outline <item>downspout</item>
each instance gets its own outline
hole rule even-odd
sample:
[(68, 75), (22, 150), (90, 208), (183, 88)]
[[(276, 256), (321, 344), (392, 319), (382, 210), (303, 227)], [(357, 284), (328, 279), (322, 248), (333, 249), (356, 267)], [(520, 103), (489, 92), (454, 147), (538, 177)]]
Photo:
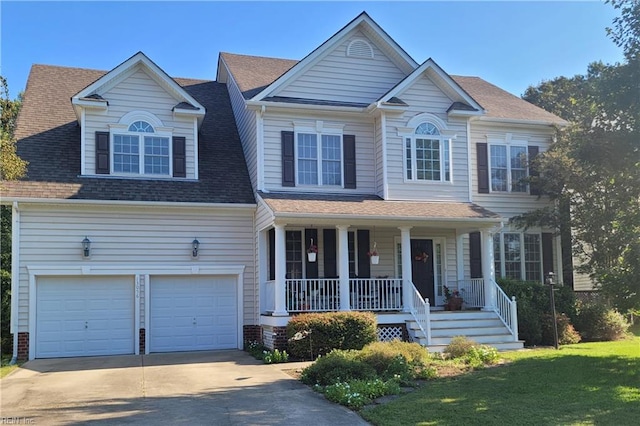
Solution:
[(11, 266), (12, 270), (11, 287), (11, 308), (10, 331), (13, 335), (13, 354), (10, 362), (11, 366), (17, 362), (18, 350), (18, 324), (19, 290), (19, 280), (20, 272), (19, 267), (20, 231), (20, 214), (18, 202), (14, 201), (12, 208), (12, 259)]
[(467, 142), (467, 151), (468, 159), (467, 163), (468, 167), (468, 194), (469, 202), (473, 202), (473, 195), (472, 172), (472, 167), (471, 148), (472, 144), (471, 143), (471, 117), (469, 117), (466, 124)]
[(382, 134), (382, 155), (383, 189), (383, 199), (388, 201), (389, 197), (388, 183), (387, 166), (387, 155), (386, 118), (386, 114), (383, 110), (381, 113), (381, 121), (380, 125)]

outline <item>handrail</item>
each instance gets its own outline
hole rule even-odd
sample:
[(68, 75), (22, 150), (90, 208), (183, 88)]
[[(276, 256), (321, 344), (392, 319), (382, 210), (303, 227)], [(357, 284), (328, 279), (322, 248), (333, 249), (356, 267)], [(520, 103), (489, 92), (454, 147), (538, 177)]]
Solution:
[(423, 299), (419, 292), (411, 281), (406, 281), (404, 282), (410, 284), (413, 290), (412, 295), (412, 299), (410, 307), (410, 312), (420, 329), (426, 337), (427, 345), (431, 344), (430, 310), (429, 305), (429, 299), (427, 298)]
[(511, 300), (495, 281), (491, 280), (491, 283), (494, 287), (496, 296), (495, 301), (495, 311), (498, 315), (503, 323), (513, 336), (513, 341), (518, 341), (518, 331), (517, 308), (517, 303), (514, 295)]

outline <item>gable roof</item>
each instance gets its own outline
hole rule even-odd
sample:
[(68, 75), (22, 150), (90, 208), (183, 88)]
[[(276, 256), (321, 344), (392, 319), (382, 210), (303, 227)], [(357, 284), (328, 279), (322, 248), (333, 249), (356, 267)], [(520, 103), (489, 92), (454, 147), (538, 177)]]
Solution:
[(454, 104), (452, 104), (452, 108), (459, 103), (471, 109), (464, 108), (463, 111), (472, 111), (477, 115), (482, 113), (483, 107), (473, 98), (454, 80), (436, 63), (433, 59), (429, 58), (404, 79), (398, 83), (378, 100), (377, 104), (380, 105), (389, 102), (392, 98), (396, 98), (403, 91), (423, 75), (428, 75), (435, 84), (449, 96), (454, 98)]
[[(470, 76), (449, 75), (454, 82), (483, 108), (485, 112), (481, 119), (491, 119), (503, 121), (532, 122), (537, 122), (545, 124), (566, 125), (566, 121), (557, 116), (522, 99), (478, 77)], [(268, 58), (225, 53), (222, 57), (225, 61), (229, 71), (240, 88), (246, 100), (251, 99), (254, 93), (261, 90), (272, 81), (278, 78), (282, 69), (291, 69), (293, 61), (288, 59)], [(268, 67), (256, 68), (259, 63), (267, 63)], [(233, 59), (227, 62), (227, 58)], [(457, 106), (462, 107), (459, 103)]]
[(21, 111), (17, 121), (16, 132), (18, 155), (29, 162), (27, 177), (20, 181), (1, 183), (4, 200), (32, 198), (169, 202), (192, 203), (221, 203), (254, 204), (255, 200), (226, 88), (223, 84), (210, 81), (189, 79), (175, 79), (176, 84), (196, 102), (207, 109), (199, 134), (199, 181), (188, 181), (133, 179), (125, 179), (114, 177), (80, 177), (80, 130), (69, 98), (105, 75), (104, 71), (41, 65), (34, 65), (30, 73)]
[(387, 54), (389, 58), (408, 74), (418, 65), (401, 46), (396, 43), (364, 10), (362, 13), (355, 18), (304, 58), (295, 64), (284, 73), (276, 78), (260, 91), (252, 96), (251, 100), (258, 101), (272, 94), (278, 89), (316, 63), (328, 52), (348, 35), (352, 31), (356, 28), (361, 28), (370, 36), (383, 42), (382, 45), (388, 48)]
[[(179, 106), (183, 104), (189, 105), (189, 108), (184, 108), (191, 112), (198, 111), (200, 116), (204, 116), (206, 108), (202, 105), (163, 70), (147, 57), (143, 52), (139, 51), (107, 73), (105, 73), (73, 95), (70, 99), (74, 105), (82, 105), (80, 101), (90, 99), (99, 100), (103, 100), (99, 93), (106, 91), (105, 88), (127, 75), (138, 66), (143, 67), (156, 82), (175, 98), (177, 104), (174, 110), (183, 109)], [(77, 109), (75, 114), (79, 117)]]

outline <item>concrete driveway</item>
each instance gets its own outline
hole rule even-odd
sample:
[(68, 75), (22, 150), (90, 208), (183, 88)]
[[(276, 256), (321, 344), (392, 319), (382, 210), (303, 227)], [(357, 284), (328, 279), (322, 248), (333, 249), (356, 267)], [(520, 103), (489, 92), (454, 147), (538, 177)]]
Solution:
[(20, 369), (1, 380), (1, 420), (12, 418), (15, 424), (58, 425), (89, 423), (111, 425), (131, 424), (256, 425), (367, 425), (357, 414), (330, 402), (284, 372), (292, 364), (265, 365), (241, 351), (204, 352), (59, 359), (29, 361)]

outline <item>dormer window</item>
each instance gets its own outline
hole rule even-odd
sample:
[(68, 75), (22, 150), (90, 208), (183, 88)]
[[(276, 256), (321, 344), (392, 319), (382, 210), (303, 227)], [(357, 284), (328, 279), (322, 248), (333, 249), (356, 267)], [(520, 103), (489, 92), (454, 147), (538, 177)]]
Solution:
[(114, 174), (138, 174), (162, 176), (171, 176), (171, 151), (170, 147), (171, 133), (157, 131), (149, 122), (138, 120), (130, 124), (126, 131), (116, 130), (112, 135), (112, 165)]
[(408, 181), (434, 181), (451, 182), (450, 142), (450, 138), (443, 136), (437, 126), (430, 122), (423, 122), (416, 127), (413, 135), (405, 137), (405, 179)]

